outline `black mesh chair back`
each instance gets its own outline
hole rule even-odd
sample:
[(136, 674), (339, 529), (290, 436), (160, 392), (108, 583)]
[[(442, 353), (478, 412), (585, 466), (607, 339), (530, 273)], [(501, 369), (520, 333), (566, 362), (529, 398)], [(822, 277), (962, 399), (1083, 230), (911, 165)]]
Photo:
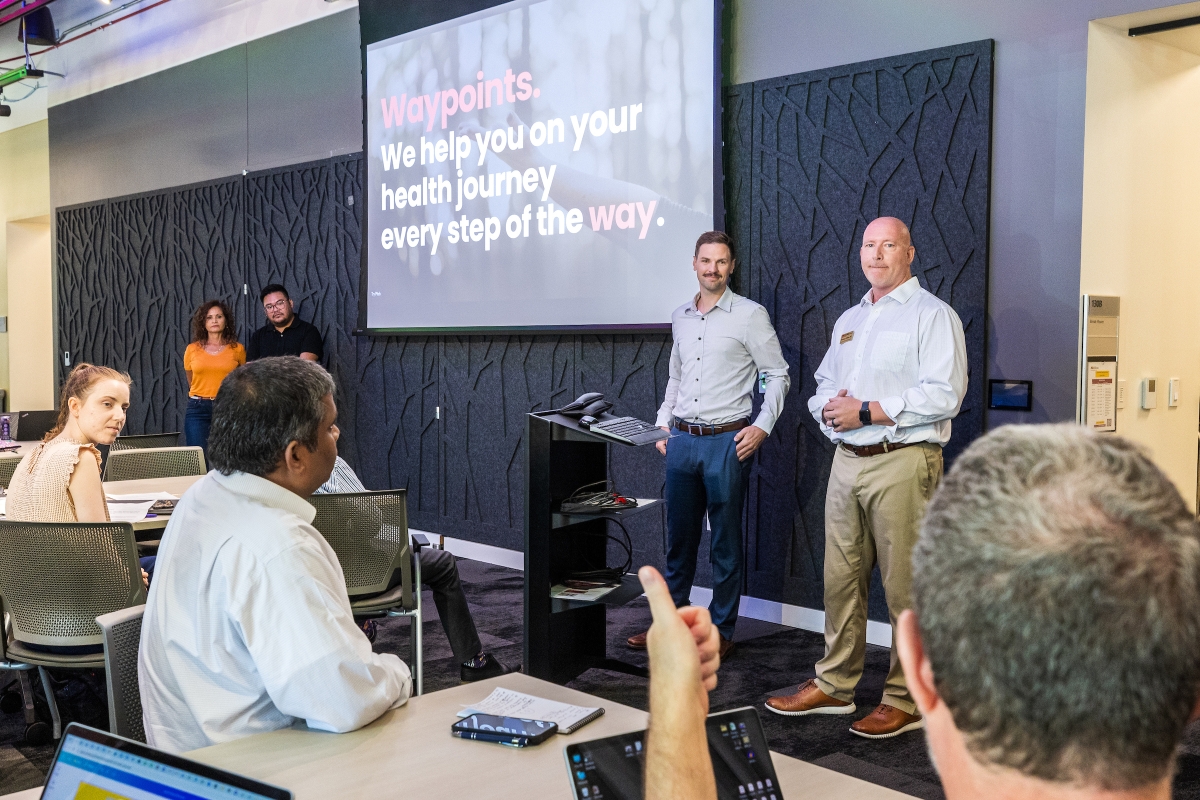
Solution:
[(7, 489), (11, 481), (13, 475), (23, 456), (16, 453), (0, 453), (0, 487)]
[(308, 498), (317, 511), (312, 525), (320, 532), (336, 553), (342, 568), (350, 597), (380, 593), (386, 590), (394, 570), (402, 570), (404, 591), (403, 604), (405, 608), (413, 608), (410, 544), (407, 526), (405, 489), (388, 491), (340, 494), (318, 494)]
[(102, 636), (95, 617), (145, 602), (146, 597), (132, 525), (125, 523), (40, 523), (0, 521), (0, 607), (9, 614), (14, 641), (8, 654), (30, 663), (56, 663), (61, 660), (22, 652), (19, 643), (65, 647), (102, 645)]
[(141, 742), (146, 742), (140, 698), (140, 689), (138, 673), (138, 660), (142, 622), (145, 609), (145, 605), (138, 605), (97, 617), (96, 621), (102, 632), (104, 643), (104, 663), (108, 699), (110, 732), (114, 734)]
[(161, 448), (169, 448), (178, 446), (179, 432), (171, 432), (169, 433), (147, 434), (142, 435), (120, 436), (115, 440), (111, 447), (111, 451), (118, 451), (134, 449)]
[(110, 452), (105, 469), (104, 480), (109, 481), (118, 481), (187, 476), (201, 476), (207, 473), (207, 469), (203, 451), (201, 447), (169, 447), (163, 448), (118, 450), (114, 447)]

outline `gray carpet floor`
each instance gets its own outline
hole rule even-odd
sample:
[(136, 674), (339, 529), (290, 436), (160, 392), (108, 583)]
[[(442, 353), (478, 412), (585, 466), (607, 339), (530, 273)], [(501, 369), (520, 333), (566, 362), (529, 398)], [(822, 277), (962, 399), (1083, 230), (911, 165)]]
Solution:
[[(725, 710), (749, 705), (759, 708), (771, 749), (920, 798), (943, 798), (941, 787), (925, 749), (924, 735), (918, 732), (883, 741), (869, 741), (848, 733), (848, 725), (859, 716), (865, 716), (878, 703), (888, 666), (888, 651), (868, 645), (866, 670), (857, 692), (858, 714), (844, 717), (786, 718), (766, 712), (761, 706), (768, 696), (793, 692), (797, 684), (813, 676), (813, 665), (824, 651), (821, 635), (744, 618), (738, 624), (735, 653), (721, 666), (718, 688), (710, 696), (712, 711)], [(518, 571), (460, 559), (460, 569), (483, 645), (505, 664), (518, 665), (522, 656), (522, 574)], [(0, 715), (0, 795), (41, 784), (55, 748), (28, 746), (23, 743), (24, 720), (18, 715)], [(425, 593), (425, 692), (459, 685), (459, 672), (429, 594)], [(569, 684), (573, 688), (645, 710), (648, 703), (647, 680), (615, 672), (591, 669)], [(609, 655), (644, 667), (646, 654), (625, 647), (624, 638), (647, 627), (651, 616), (643, 598), (622, 608), (609, 610)], [(1200, 724), (1190, 727), (1182, 744), (1174, 798), (1200, 800)], [(394, 619), (381, 622), (375, 650), (410, 657), (408, 620)], [(94, 677), (73, 683), (67, 715), (95, 719), (95, 686), (103, 695), (103, 683)]]

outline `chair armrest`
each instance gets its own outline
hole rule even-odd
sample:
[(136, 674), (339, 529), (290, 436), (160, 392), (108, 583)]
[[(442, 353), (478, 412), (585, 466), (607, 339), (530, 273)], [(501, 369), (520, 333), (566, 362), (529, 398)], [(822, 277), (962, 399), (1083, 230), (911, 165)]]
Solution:
[(140, 604), (98, 616), (95, 620), (104, 633), (124, 622), (143, 616), (145, 609), (145, 604)]
[(414, 552), (418, 552), (423, 548), (432, 546), (427, 537), (422, 534), (411, 534), (412, 545)]

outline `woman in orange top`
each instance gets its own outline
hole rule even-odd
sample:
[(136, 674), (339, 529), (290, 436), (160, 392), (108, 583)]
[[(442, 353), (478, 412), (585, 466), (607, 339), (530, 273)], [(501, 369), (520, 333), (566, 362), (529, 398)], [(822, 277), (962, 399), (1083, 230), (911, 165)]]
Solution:
[(187, 346), (184, 355), (184, 366), (189, 385), (189, 397), (184, 424), (185, 441), (188, 446), (202, 446), (207, 456), (207, 444), (211, 421), (213, 401), (225, 376), (246, 362), (246, 351), (237, 340), (234, 317), (228, 306), (221, 300), (210, 300), (200, 306), (192, 317), (192, 343)]

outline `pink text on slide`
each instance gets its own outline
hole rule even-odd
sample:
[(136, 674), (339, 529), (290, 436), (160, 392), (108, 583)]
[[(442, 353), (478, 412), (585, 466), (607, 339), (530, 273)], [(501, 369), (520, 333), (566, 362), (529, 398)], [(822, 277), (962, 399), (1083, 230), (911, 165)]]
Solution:
[(409, 123), (425, 122), (425, 130), (430, 132), (439, 113), (441, 118), (441, 129), (447, 128), (449, 118), (460, 111), (465, 112), (520, 101), (540, 96), (540, 90), (532, 86), (532, 75), (528, 72), (515, 73), (509, 68), (504, 77), (485, 80), (483, 71), (478, 71), (476, 84), (468, 84), (458, 89), (451, 88), (409, 98), (407, 94), (380, 99), (385, 129)]

